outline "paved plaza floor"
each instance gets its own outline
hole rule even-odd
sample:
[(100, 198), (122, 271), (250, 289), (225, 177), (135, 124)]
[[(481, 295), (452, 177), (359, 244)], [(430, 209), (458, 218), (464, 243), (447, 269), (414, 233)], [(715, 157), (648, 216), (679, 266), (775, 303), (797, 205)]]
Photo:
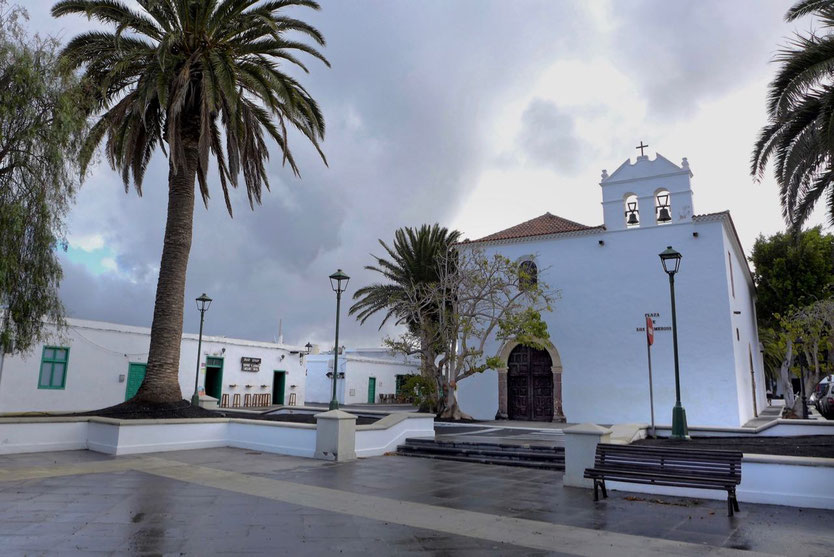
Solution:
[(370, 557), (389, 555), (749, 555), (757, 553), (798, 556), (830, 555), (834, 544), (834, 512), (741, 503), (741, 512), (727, 518), (724, 502), (611, 492), (609, 499), (595, 503), (589, 490), (563, 487), (560, 472), (391, 456), (336, 463), (225, 448), (113, 457), (86, 451), (0, 456), (0, 552), (3, 556), (80, 554), (267, 555), (359, 555)]

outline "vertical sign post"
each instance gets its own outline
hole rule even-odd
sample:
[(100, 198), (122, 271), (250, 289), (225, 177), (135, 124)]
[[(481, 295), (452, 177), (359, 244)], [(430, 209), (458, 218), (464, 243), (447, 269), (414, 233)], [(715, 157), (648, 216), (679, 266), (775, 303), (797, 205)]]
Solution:
[(651, 366), (651, 347), (653, 343), (654, 327), (653, 321), (650, 315), (646, 314), (645, 318), (646, 320), (646, 336), (647, 344), (648, 366), (649, 377), (650, 399), (651, 421), (651, 427), (650, 434), (654, 439), (656, 436), (654, 413), (653, 398), (652, 364)]

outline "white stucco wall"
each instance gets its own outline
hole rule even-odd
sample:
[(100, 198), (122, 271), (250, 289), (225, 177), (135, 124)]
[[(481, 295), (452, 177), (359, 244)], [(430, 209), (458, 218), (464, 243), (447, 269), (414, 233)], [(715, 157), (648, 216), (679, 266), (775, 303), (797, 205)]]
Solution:
[[(341, 404), (367, 404), (369, 381), (371, 377), (376, 378), (375, 403), (379, 403), (379, 394), (394, 394), (396, 390), (396, 376), (419, 373), (419, 365), (416, 361), (392, 354), (384, 349), (359, 348), (361, 349), (346, 349), (339, 357), (339, 371), (345, 374), (345, 379), (337, 379), (337, 397)], [(307, 383), (308, 400), (312, 402), (328, 402), (332, 397), (332, 379), (325, 375), (332, 369), (333, 355), (329, 354), (310, 355), (307, 359), (308, 370)]]
[[(150, 329), (75, 319), (68, 319), (68, 328), (62, 336), (53, 333), (47, 342), (24, 354), (4, 356), (0, 384), (0, 413), (37, 411), (70, 412), (89, 410), (110, 406), (125, 401), (129, 363), (147, 363)], [(273, 370), (287, 371), (285, 397), (295, 391), (298, 405), (304, 404), (306, 358), (299, 357), (303, 347), (203, 335), (199, 386), (204, 385), (206, 355), (224, 359), (222, 387), (224, 393), (261, 393), (272, 392)], [(70, 347), (64, 389), (39, 389), (38, 384), (43, 345)], [(179, 379), (184, 399), (189, 399), (193, 393), (197, 358), (197, 335), (184, 334), (180, 356)], [(241, 371), (242, 356), (262, 358), (259, 373)], [(253, 384), (252, 388), (246, 389), (245, 384)]]
[[(739, 418), (741, 425), (767, 406), (763, 363), (759, 345), (758, 331), (755, 316), (755, 290), (749, 275), (746, 261), (733, 238), (733, 231), (724, 225), (723, 230), (724, 235), (723, 240), (725, 255), (726, 283), (727, 297), (731, 319), (730, 331), (733, 344), (734, 362)], [(755, 409), (753, 401), (754, 393), (753, 388), (755, 376)], [(751, 357), (753, 372), (751, 376)]]
[[(644, 313), (659, 313), (655, 327), (672, 326), (668, 276), (663, 272), (658, 254), (670, 245), (683, 254), (681, 268), (675, 279), (682, 397), (689, 424), (739, 426), (752, 411), (739, 405), (732, 319), (748, 330), (756, 330), (751, 311), (742, 310), (742, 315), (733, 317), (727, 297), (725, 234), (722, 220), (709, 221), (698, 220), (634, 229), (562, 235), (542, 240), (486, 245), (487, 252), (498, 251), (513, 259), (536, 255), (540, 279), (560, 293), (553, 312), (545, 316), (552, 342), (561, 357), (564, 413), (569, 422), (617, 423), (650, 421), (645, 333), (636, 329), (644, 324)], [(674, 402), (674, 374), (671, 331), (657, 330), (652, 351), (656, 422), (669, 423)], [(480, 419), (494, 419), (498, 406), (496, 373), (490, 371), (460, 381), (458, 394), (463, 410)], [(744, 283), (740, 272), (736, 283)]]

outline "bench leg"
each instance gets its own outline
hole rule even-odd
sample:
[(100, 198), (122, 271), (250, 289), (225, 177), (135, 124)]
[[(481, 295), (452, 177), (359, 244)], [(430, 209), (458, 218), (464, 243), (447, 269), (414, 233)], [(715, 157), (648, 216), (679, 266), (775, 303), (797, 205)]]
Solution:
[(600, 483), (602, 491), (603, 497), (603, 498), (607, 498), (608, 497), (607, 492), (605, 481), (603, 478)]
[(730, 517), (734, 516), (734, 510), (738, 512), (739, 508), (738, 503), (736, 498), (735, 489), (728, 489), (728, 497), (727, 501), (728, 505), (728, 516)]
[(599, 500), (598, 489), (598, 480), (594, 478), (593, 482), (594, 494), (594, 500), (595, 502)]

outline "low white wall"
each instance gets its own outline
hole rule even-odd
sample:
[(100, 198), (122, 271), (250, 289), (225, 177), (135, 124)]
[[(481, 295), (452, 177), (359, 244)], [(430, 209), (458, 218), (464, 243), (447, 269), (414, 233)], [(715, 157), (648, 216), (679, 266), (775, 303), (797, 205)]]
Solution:
[[(769, 455), (745, 454), (742, 463), (742, 482), (737, 488), (737, 497), (740, 503), (755, 503), (781, 505), (805, 508), (834, 509), (834, 490), (829, 486), (834, 486), (834, 459)], [(611, 490), (724, 500), (726, 500), (726, 491), (656, 486), (618, 482), (606, 482), (607, 488)]]
[[(180, 450), (222, 447), (242, 448), (302, 457), (313, 457), (315, 453), (317, 429), (315, 425), (241, 419), (119, 420), (104, 418), (57, 418), (22, 418), (0, 419), (0, 454), (86, 449), (113, 455), (121, 455)], [(356, 427), (356, 454), (361, 457), (380, 455), (393, 450), (408, 437), (434, 437), (433, 414), (398, 413), (387, 416), (375, 424)]]
[(396, 450), (397, 445), (403, 443), (405, 439), (410, 437), (419, 438), (434, 438), (434, 414), (396, 413), (387, 416), (376, 423), (357, 427), (355, 449), (357, 456), (361, 457), (378, 456)]
[[(787, 419), (778, 419), (755, 428), (704, 427), (692, 426), (688, 428), (691, 437), (732, 437), (755, 436), (778, 436), (783, 437), (817, 435), (834, 435), (834, 421)], [(658, 437), (668, 437), (671, 433), (671, 426), (665, 425), (656, 427)]]
[(122, 455), (193, 449), (214, 448), (228, 446), (228, 423), (213, 421), (193, 423), (198, 420), (184, 420), (178, 423), (160, 423), (154, 420), (140, 420), (145, 423), (116, 424), (108, 426), (117, 430), (118, 440), (116, 451), (110, 454)]
[(47, 428), (41, 419), (31, 419), (21, 418), (12, 420), (0, 420), (0, 454), (8, 454), (83, 449), (87, 448), (88, 423), (86, 418), (67, 418), (50, 422)]
[(314, 457), (316, 441), (316, 426), (311, 424), (300, 424), (246, 420), (241, 419), (229, 422), (228, 442), (227, 446), (302, 457)]

